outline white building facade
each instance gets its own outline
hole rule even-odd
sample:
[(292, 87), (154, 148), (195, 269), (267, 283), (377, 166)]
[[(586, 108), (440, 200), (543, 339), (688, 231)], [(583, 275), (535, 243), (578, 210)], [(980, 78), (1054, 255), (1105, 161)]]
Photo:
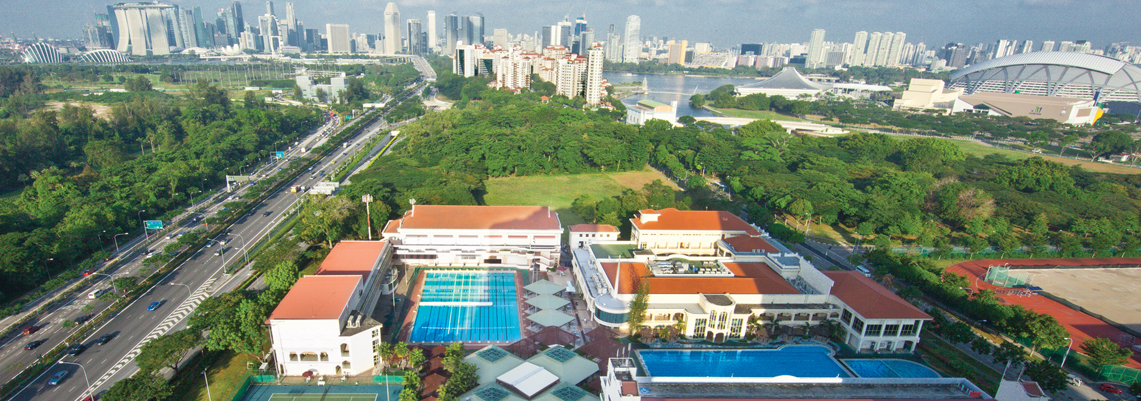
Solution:
[(545, 269), (558, 265), (562, 230), (557, 213), (547, 207), (521, 206), (466, 206), (416, 205), (401, 218), (389, 221), (383, 231), (384, 240), (392, 242), (395, 248), (394, 260), (406, 266), (499, 267), (526, 269), (536, 268)]

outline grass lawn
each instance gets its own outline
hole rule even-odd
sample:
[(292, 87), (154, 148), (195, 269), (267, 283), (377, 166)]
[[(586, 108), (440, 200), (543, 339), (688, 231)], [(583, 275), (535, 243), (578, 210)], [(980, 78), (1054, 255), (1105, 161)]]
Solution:
[[(1035, 154), (991, 147), (968, 140), (953, 140), (965, 153), (981, 157), (990, 154), (1000, 154), (1006, 156), (1012, 160), (1021, 160), (1036, 156), (1040, 156), (1047, 160), (1070, 166), (1077, 165), (1087, 170), (1099, 172), (1123, 174), (1137, 174), (1141, 173), (1141, 169), (1105, 163), (1085, 161), (1053, 156), (1049, 154)], [(1067, 154), (1073, 155), (1075, 151), (1069, 150)]]
[(983, 363), (964, 353), (941, 339), (924, 332), (917, 351), (926, 363), (946, 377), (962, 377), (968, 379), (990, 394), (994, 394), (998, 387), (998, 380), (1001, 374)]
[(800, 119), (784, 115), (771, 111), (754, 111), (734, 109), (719, 109), (707, 106), (704, 108), (719, 114), (730, 117), (763, 119), (791, 121), (803, 121)]
[(487, 205), (529, 205), (548, 206), (558, 212), (560, 220), (564, 227), (585, 223), (571, 211), (572, 202), (581, 195), (590, 195), (596, 200), (617, 195), (629, 188), (641, 189), (643, 185), (660, 179), (667, 185), (674, 186), (670, 181), (653, 170), (648, 168), (641, 171), (550, 176), (531, 176), (489, 179), (486, 183), (487, 192), (483, 199)]
[(247, 372), (247, 362), (254, 362), (250, 365), (256, 365), (259, 361), (254, 357), (247, 354), (239, 354), (229, 351), (224, 351), (207, 370), (210, 385), (208, 394), (205, 384), (201, 378), (201, 370), (206, 366), (194, 366), (194, 379), (190, 379), (179, 381), (173, 395), (168, 399), (175, 401), (209, 401), (214, 396), (224, 399), (242, 383)]

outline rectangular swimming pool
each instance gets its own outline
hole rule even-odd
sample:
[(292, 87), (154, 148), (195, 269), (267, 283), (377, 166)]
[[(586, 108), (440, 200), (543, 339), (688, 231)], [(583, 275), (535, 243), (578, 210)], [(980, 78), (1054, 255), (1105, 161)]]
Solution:
[(848, 378), (853, 376), (831, 356), (832, 352), (829, 348), (821, 346), (787, 346), (779, 349), (689, 350), (642, 350), (637, 352), (644, 367), (650, 376), (677, 377), (744, 377), (765, 378), (787, 376), (802, 378)]
[(514, 273), (501, 271), (458, 271), (452, 272), (432, 271), (425, 273), (425, 279), (410, 339), (413, 343), (438, 343), (461, 342), (476, 343), (513, 342), (520, 339), (519, 316), (517, 304)]
[(939, 374), (930, 368), (914, 362), (896, 359), (844, 359), (843, 362), (854, 372), (862, 378), (941, 378)]

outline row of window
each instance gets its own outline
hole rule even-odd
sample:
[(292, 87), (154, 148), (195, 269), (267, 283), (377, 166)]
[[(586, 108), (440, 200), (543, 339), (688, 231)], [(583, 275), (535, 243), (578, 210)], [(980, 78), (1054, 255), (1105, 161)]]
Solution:
[(860, 333), (864, 336), (880, 336), (884, 337), (905, 336), (915, 336), (921, 326), (922, 321), (917, 320), (910, 324), (889, 324), (885, 325), (881, 324), (870, 324), (865, 326), (865, 322), (856, 316), (849, 310), (845, 309), (841, 316), (841, 322), (850, 327), (855, 332)]

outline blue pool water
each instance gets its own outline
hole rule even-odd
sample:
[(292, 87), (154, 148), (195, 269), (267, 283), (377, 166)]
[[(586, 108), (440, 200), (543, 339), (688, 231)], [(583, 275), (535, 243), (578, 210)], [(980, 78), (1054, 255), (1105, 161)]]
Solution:
[(892, 359), (846, 359), (842, 361), (854, 372), (861, 378), (937, 378), (941, 377), (938, 373), (927, 367), (914, 362), (904, 360)]
[(463, 271), (459, 272), (427, 272), (410, 340), (417, 343), (467, 342), (472, 343), (513, 342), (520, 339), (519, 316), (516, 297), (514, 272)]
[(791, 376), (805, 378), (845, 378), (852, 377), (831, 355), (831, 350), (821, 346), (788, 346), (779, 349), (771, 350), (748, 349), (738, 350), (642, 350), (638, 352), (643, 365), (651, 376), (678, 377), (755, 377), (762, 378), (782, 376)]

